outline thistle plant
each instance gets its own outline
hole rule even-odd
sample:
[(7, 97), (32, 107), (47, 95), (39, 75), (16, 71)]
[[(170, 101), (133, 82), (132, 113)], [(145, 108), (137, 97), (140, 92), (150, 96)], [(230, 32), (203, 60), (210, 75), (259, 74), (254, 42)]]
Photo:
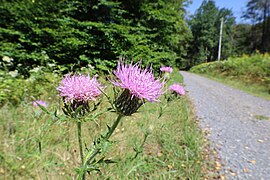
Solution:
[(47, 103), (41, 100), (36, 100), (32, 102), (33, 106), (38, 107), (39, 107), (39, 105), (44, 107), (47, 108)]
[(179, 84), (175, 83), (171, 85), (168, 89), (169, 90), (175, 95), (178, 96), (176, 95), (184, 96), (185, 95), (185, 91), (183, 87), (184, 86), (182, 86)]
[(169, 86), (166, 92), (165, 97), (166, 101), (163, 102), (163, 106), (162, 104), (159, 108), (159, 114), (158, 118), (159, 118), (164, 114), (165, 110), (170, 102), (173, 100), (177, 99), (180, 96), (184, 96), (185, 94), (185, 89), (181, 85), (177, 83), (173, 83), (173, 84)]
[[(92, 150), (88, 151), (84, 159), (84, 164), (81, 170), (79, 178), (83, 178), (84, 172), (87, 171), (96, 170), (95, 164), (103, 160), (103, 157), (99, 160), (95, 160), (95, 157), (102, 152), (102, 148), (104, 147), (104, 144), (108, 143), (109, 139), (115, 130), (122, 118), (126, 116), (129, 116), (137, 112), (137, 111), (142, 105), (148, 101), (151, 102), (156, 102), (163, 93), (162, 89), (164, 85), (164, 81), (160, 79), (156, 79), (153, 74), (153, 70), (149, 68), (143, 69), (140, 62), (136, 64), (125, 64), (121, 59), (118, 63), (117, 69), (112, 73), (116, 76), (115, 79), (110, 80), (114, 86), (121, 89), (120, 93), (112, 103), (112, 105), (118, 115), (118, 116), (111, 127), (108, 126), (108, 131), (105, 135), (101, 135), (93, 144)], [(105, 96), (109, 99), (107, 95)]]
[(38, 117), (40, 116), (42, 112), (39, 107), (42, 106), (40, 107), (47, 108), (48, 107), (47, 103), (45, 101), (39, 100), (36, 100), (32, 101), (32, 103), (35, 108), (35, 116)]
[(119, 61), (117, 68), (118, 69), (114, 71), (114, 75), (118, 78), (111, 82), (116, 86), (117, 86), (123, 89), (122, 93), (116, 101), (116, 105), (117, 111), (120, 114), (126, 115), (130, 115), (137, 111), (138, 108), (146, 101), (154, 102), (158, 101), (158, 98), (163, 94), (162, 89), (164, 85), (164, 82), (161, 82), (161, 79), (155, 79), (154, 75), (152, 70), (148, 68), (144, 69), (141, 68), (141, 64), (139, 63), (133, 65), (132, 63), (128, 65), (124, 64), (123, 62)]
[[(60, 83), (59, 87), (56, 89), (59, 91), (59, 95), (63, 97), (64, 106), (63, 110), (65, 114), (76, 120), (77, 126), (77, 133), (81, 160), (81, 164), (84, 165), (84, 158), (82, 142), (81, 127), (82, 122), (80, 118), (91, 111), (89, 104), (92, 101), (96, 101), (96, 98), (101, 95), (101, 90), (105, 89), (104, 88), (97, 80), (95, 76), (91, 79), (89, 75), (88, 76), (82, 75), (67, 75)], [(83, 173), (81, 179), (85, 179), (85, 174)]]
[(166, 67), (167, 66), (162, 66), (160, 69), (160, 71), (165, 72), (172, 73), (173, 71), (173, 70), (170, 66)]
[[(151, 68), (142, 68), (141, 62), (134, 64), (127, 64), (120, 60), (117, 67), (112, 73), (116, 76), (109, 81), (114, 85), (114, 89), (120, 90), (116, 94), (113, 100), (104, 92), (105, 87), (98, 82), (96, 77), (90, 78), (90, 76), (82, 75), (66, 75), (61, 81), (57, 89), (64, 102), (63, 111), (65, 115), (64, 117), (57, 115), (57, 111), (53, 112), (48, 111), (42, 101), (38, 101), (32, 102), (48, 114), (53, 116), (59, 120), (73, 119), (77, 124), (77, 133), (79, 148), (81, 163), (81, 167), (76, 169), (79, 174), (79, 179), (85, 179), (85, 172), (99, 171), (97, 164), (104, 162), (106, 163), (110, 161), (103, 159), (106, 157), (102, 157), (96, 160), (97, 155), (105, 153), (110, 142), (109, 139), (112, 135), (123, 117), (130, 116), (138, 111), (139, 108), (148, 101), (151, 102), (157, 102), (162, 94), (165, 81), (160, 78), (155, 78)], [(93, 141), (92, 146), (89, 148), (83, 148), (82, 137), (82, 124), (85, 120), (97, 118), (100, 114), (112, 110), (118, 115), (112, 126), (107, 125), (108, 130)], [(111, 105), (112, 106), (105, 111), (103, 110), (89, 118), (88, 114), (94, 111), (100, 103), (95, 103), (101, 94), (106, 96)], [(146, 133), (141, 145), (136, 150), (135, 159), (142, 151), (142, 147), (150, 133)], [(84, 149), (88, 150), (84, 154)]]
[(165, 67), (167, 66), (162, 66), (161, 68), (160, 66), (160, 71), (164, 73), (164, 79), (169, 80), (170, 79), (170, 75), (173, 71), (173, 69), (169, 66)]

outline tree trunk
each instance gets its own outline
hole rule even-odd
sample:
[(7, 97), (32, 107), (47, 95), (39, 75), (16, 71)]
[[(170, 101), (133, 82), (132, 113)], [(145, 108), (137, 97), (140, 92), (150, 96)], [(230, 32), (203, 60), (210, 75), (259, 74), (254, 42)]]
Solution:
[(263, 17), (263, 21), (262, 34), (261, 45), (261, 49), (263, 53), (266, 52), (266, 41), (267, 41), (266, 37), (267, 31), (266, 33), (267, 28), (266, 30), (267, 22), (267, 15), (268, 5), (267, 0), (264, 5)]

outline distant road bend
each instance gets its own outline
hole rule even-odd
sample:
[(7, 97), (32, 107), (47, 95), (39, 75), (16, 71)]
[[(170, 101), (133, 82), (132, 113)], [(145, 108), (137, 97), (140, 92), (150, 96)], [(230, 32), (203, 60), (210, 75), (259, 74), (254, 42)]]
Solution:
[(184, 83), (191, 99), (195, 106), (196, 113), (202, 129), (209, 129), (210, 132), (208, 137), (211, 142), (213, 147), (217, 150), (224, 166), (221, 173), (226, 175), (227, 179), (260, 180), (270, 180), (270, 105), (270, 101), (269, 101), (256, 97), (214, 81), (208, 79), (195, 74), (180, 71), (184, 78)]

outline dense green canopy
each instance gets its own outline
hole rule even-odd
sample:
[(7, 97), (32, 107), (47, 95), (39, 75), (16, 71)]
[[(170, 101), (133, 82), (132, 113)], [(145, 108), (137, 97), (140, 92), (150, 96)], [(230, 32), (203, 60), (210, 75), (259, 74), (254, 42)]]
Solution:
[(81, 67), (89, 64), (99, 70), (106, 70), (116, 65), (116, 62), (120, 56), (125, 56), (130, 59), (134, 58), (135, 60), (142, 59), (144, 64), (152, 64), (154, 68), (158, 67), (162, 64), (167, 65), (181, 65), (181, 61), (186, 57), (188, 40), (191, 34), (184, 20), (185, 12), (183, 6), (185, 0), (86, 0), (4, 0), (0, 2), (0, 50), (1, 48), (0, 57), (8, 56), (14, 58), (14, 65), (12, 68), (24, 67), (18, 70), (22, 72), (37, 65), (44, 65), (54, 62), (61, 65), (77, 67)]
[(220, 29), (221, 18), (224, 18), (222, 41), (222, 59), (225, 59), (232, 55), (232, 43), (233, 45), (232, 36), (232, 26), (235, 22), (235, 19), (231, 10), (223, 8), (222, 9), (218, 9), (213, 0), (204, 0), (200, 7), (195, 13), (189, 20), (189, 25), (193, 35), (191, 46), (189, 53), (190, 59), (193, 61), (189, 62), (190, 66), (204, 62), (215, 61), (218, 55), (218, 48)]

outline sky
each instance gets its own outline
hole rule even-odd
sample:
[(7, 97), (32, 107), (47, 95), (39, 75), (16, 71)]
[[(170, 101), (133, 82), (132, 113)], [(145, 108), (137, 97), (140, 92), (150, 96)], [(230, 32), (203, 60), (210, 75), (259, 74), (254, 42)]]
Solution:
[[(220, 8), (224, 8), (231, 9), (233, 13), (236, 18), (236, 22), (239, 23), (243, 23), (248, 21), (246, 20), (241, 19), (242, 13), (243, 12), (248, 1), (249, 0), (215, 0), (216, 7), (217, 6), (220, 10)], [(203, 0), (193, 0), (193, 3), (189, 5), (187, 9), (188, 13), (188, 14), (192, 14), (199, 8), (202, 3)]]

